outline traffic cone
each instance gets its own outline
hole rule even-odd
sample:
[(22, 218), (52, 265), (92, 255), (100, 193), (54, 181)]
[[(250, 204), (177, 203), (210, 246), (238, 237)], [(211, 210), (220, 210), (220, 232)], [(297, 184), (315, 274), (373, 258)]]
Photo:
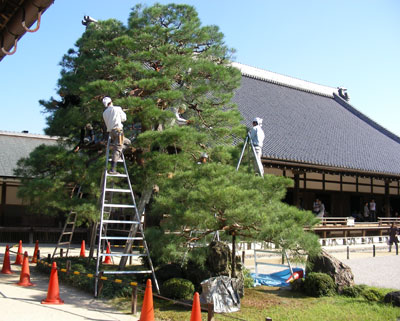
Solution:
[[(105, 260), (104, 260), (103, 264), (112, 264), (111, 257), (112, 256), (105, 256)], [(106, 252), (106, 254), (111, 254), (110, 249), (110, 242), (108, 242)]]
[(195, 292), (193, 300), (192, 309), (192, 311), (190, 321), (201, 321), (201, 309), (200, 304), (199, 293), (197, 292)]
[(19, 244), (19, 245), (17, 253), (16, 260), (13, 264), (16, 265), (22, 265), (23, 263), (22, 241), (20, 239)]
[(30, 282), (30, 278), (29, 261), (28, 255), (27, 251), (25, 251), (24, 256), (23, 263), (20, 275), (20, 279), (17, 285), (22, 286), (34, 286), (34, 284)]
[(139, 321), (154, 321), (154, 314), (153, 299), (152, 288), (152, 284), (150, 279), (148, 279), (146, 285), (146, 287), (143, 302), (140, 319)]
[(83, 239), (81, 245), (80, 257), (85, 257), (85, 242)]
[(3, 266), (1, 272), (1, 273), (6, 274), (12, 274), (13, 272), (11, 271), (10, 260), (9, 251), (9, 247), (7, 244), (6, 249), (3, 262)]
[(37, 263), (37, 255), (39, 247), (39, 244), (37, 239), (36, 242), (33, 256), (31, 262), (32, 263)]
[(42, 304), (52, 304), (59, 305), (64, 304), (64, 301), (60, 299), (59, 290), (59, 286), (57, 268), (56, 262), (53, 262), (51, 271), (49, 284), (48, 289), (47, 297), (46, 299), (41, 301)]

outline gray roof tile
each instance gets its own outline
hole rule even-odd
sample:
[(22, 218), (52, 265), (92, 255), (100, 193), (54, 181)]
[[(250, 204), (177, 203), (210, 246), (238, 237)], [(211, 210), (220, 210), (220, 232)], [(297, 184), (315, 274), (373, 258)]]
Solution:
[(400, 175), (400, 138), (385, 129), (358, 111), (348, 103), (333, 93), (331, 97), (324, 94), (312, 93), (308, 91), (270, 82), (264, 79), (258, 79), (243, 75), (240, 88), (236, 91), (233, 101), (237, 104), (247, 126), (250, 127), (253, 117), (263, 117), (263, 127), (266, 137), (263, 148), (263, 155), (271, 158), (352, 169), (358, 169), (364, 171)]

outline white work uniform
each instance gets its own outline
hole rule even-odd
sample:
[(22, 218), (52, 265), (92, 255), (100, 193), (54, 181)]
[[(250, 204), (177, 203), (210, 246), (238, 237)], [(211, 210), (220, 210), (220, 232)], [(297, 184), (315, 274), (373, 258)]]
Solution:
[(126, 121), (126, 115), (122, 108), (118, 106), (108, 106), (103, 113), (103, 118), (105, 122), (107, 128), (107, 132), (111, 132), (114, 129), (118, 129), (122, 131), (123, 127), (122, 123)]
[(265, 136), (264, 132), (262, 129), (260, 125), (256, 125), (250, 130), (250, 134), (254, 147), (256, 154), (257, 159), (256, 161), (258, 164), (262, 173), (264, 173), (263, 167), (261, 162), (262, 150), (263, 143)]

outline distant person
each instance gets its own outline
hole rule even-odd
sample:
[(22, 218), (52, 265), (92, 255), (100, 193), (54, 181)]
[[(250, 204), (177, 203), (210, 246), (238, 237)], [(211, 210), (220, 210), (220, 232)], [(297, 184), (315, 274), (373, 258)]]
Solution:
[(261, 162), (262, 153), (262, 149), (265, 136), (264, 132), (262, 128), (262, 119), (258, 117), (255, 117), (253, 121), (253, 127), (250, 131), (250, 135), (255, 151), (256, 155), (256, 161), (257, 165), (256, 168), (257, 170), (259, 166), (260, 171), (263, 176), (264, 172), (263, 166)]
[(376, 220), (376, 204), (374, 200), (373, 198), (369, 204), (369, 210), (370, 218), (370, 222), (375, 222)]
[(398, 229), (394, 222), (393, 222), (389, 230), (389, 252), (391, 252), (391, 251), (392, 246), (394, 243), (397, 249), (398, 243)]
[(320, 211), (320, 201), (317, 197), (313, 203), (313, 207), (312, 211), (316, 216)]
[(323, 202), (319, 200), (320, 205), (320, 209), (318, 215), (317, 213), (317, 217), (320, 217), (321, 218), (325, 216), (325, 207), (324, 203), (321, 203)]
[(368, 222), (369, 220), (370, 212), (369, 208), (369, 204), (367, 201), (364, 206), (363, 212), (363, 216), (364, 222)]
[(112, 101), (110, 97), (104, 97), (102, 101), (106, 109), (103, 113), (103, 118), (107, 127), (107, 131), (111, 138), (111, 145), (113, 149), (111, 160), (111, 169), (108, 173), (111, 175), (119, 174), (116, 169), (117, 162), (121, 157), (124, 144), (130, 144), (130, 141), (128, 139), (124, 138), (123, 127), (122, 123), (126, 121), (127, 118), (125, 113), (120, 106), (114, 106)]

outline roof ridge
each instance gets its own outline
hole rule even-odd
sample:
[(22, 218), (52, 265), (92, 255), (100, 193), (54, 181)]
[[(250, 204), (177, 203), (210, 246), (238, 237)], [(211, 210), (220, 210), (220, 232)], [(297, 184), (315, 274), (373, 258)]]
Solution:
[(360, 119), (367, 123), (372, 127), (391, 139), (400, 144), (400, 137), (390, 131), (360, 111), (352, 105), (347, 101), (343, 99), (338, 95), (334, 93), (334, 98), (341, 106), (345, 108), (354, 115)]
[(23, 133), (19, 132), (6, 131), (0, 130), (0, 135), (7, 136), (25, 137), (30, 138), (48, 139), (53, 140), (57, 140), (61, 138), (58, 136), (53, 136), (38, 134)]
[(252, 78), (265, 81), (276, 84), (285, 86), (291, 88), (316, 94), (332, 98), (334, 97), (333, 93), (338, 94), (338, 89), (334, 87), (327, 86), (314, 83), (304, 80), (269, 71), (255, 67), (243, 64), (236, 62), (232, 62), (231, 65), (241, 71), (242, 75)]

